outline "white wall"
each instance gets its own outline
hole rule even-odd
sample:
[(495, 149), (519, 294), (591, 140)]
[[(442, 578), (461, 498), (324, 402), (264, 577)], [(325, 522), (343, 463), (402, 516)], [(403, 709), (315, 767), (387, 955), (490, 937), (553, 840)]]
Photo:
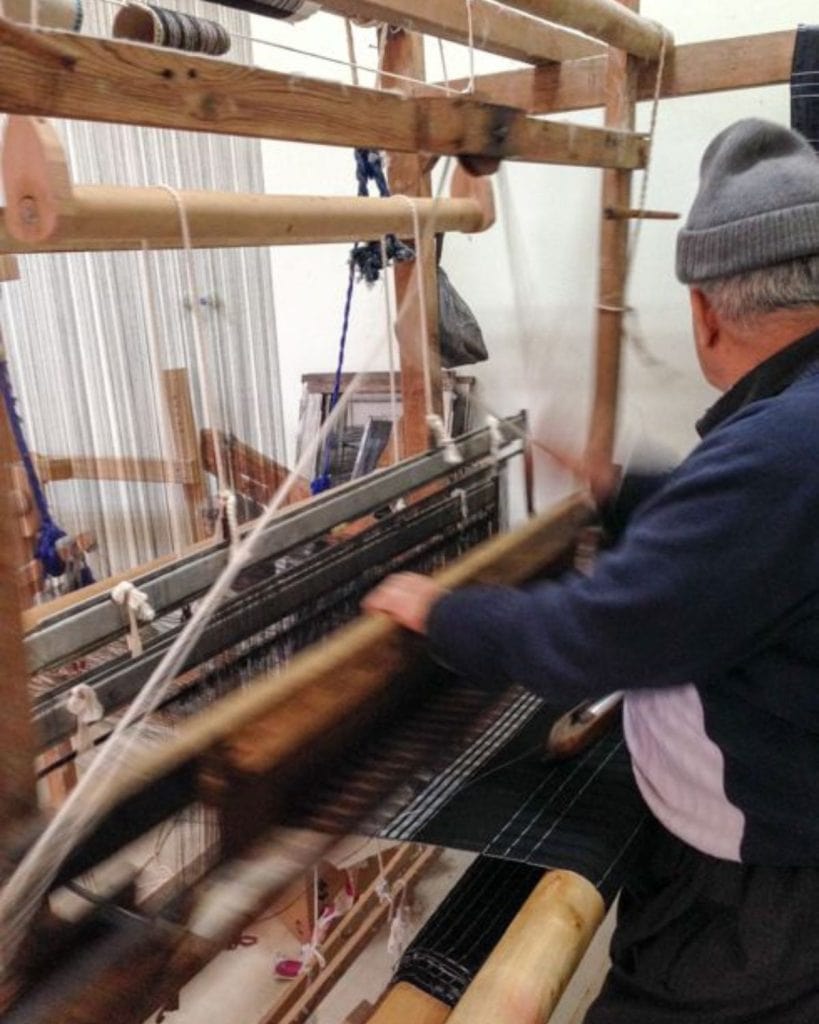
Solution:
[[(495, 228), (480, 237), (449, 236), (443, 265), (482, 323), (492, 359), (476, 370), (488, 405), (504, 414), (528, 406), (543, 436), (581, 442), (590, 392), (597, 262), (600, 172), (508, 163), (496, 179), (499, 217)], [(632, 276), (631, 302), (637, 309), (649, 360), (639, 358), (634, 345), (629, 345), (623, 397), (623, 447), (656, 443), (683, 455), (695, 441), (693, 422), (716, 395), (699, 377), (690, 340), (686, 293), (674, 278), (674, 242), (678, 224), (663, 221), (645, 223)], [(273, 261), (286, 425), (293, 441), (302, 372), (334, 368), (346, 274), (346, 245), (277, 250)], [(789, 123), (788, 87), (779, 86), (661, 102), (647, 205), (685, 213), (694, 197), (700, 154), (716, 132), (740, 117), (754, 115)], [(642, 13), (669, 26), (678, 43), (793, 28), (800, 22), (819, 20), (814, 0), (645, 0)], [(273, 142), (265, 144), (268, 191), (350, 193), (355, 186), (351, 151)], [(254, 33), (287, 45), (346, 58), (343, 21), (323, 13), (304, 23), (292, 27), (255, 19)], [(362, 369), (366, 351), (384, 335), (381, 293), (360, 287), (356, 296), (347, 368)], [(347, 69), (260, 45), (255, 59), (277, 69), (349, 81)], [(359, 63), (375, 65), (374, 30), (355, 30)], [(446, 60), (450, 78), (467, 73), (466, 50), (446, 44)], [(507, 61), (480, 53), (475, 56), (478, 74), (511, 66)], [(441, 64), (435, 42), (427, 50), (430, 78), (439, 78)], [(571, 115), (564, 119), (598, 125), (598, 111)], [(638, 126), (647, 128), (651, 105), (642, 103)]]

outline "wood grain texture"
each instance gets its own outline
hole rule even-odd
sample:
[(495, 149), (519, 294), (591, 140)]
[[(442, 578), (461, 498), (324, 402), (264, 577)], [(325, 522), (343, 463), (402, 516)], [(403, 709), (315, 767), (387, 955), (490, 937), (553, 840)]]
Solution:
[(451, 1010), (449, 1006), (407, 982), (401, 981), (392, 987), (372, 1015), (367, 1018), (367, 1024), (442, 1024), (450, 1018)]
[(565, 26), (594, 37), (635, 56), (645, 59), (658, 59), (664, 40), (671, 41), (670, 33), (657, 23), (639, 16), (636, 12), (624, 8), (615, 0), (502, 0), (506, 5), (536, 16)]
[[(668, 53), (661, 86), (661, 97), (670, 98), (752, 88), (789, 82), (795, 35), (793, 30), (713, 40), (677, 46)], [(604, 56), (567, 62), (563, 64), (478, 76), (475, 83), (477, 95), (491, 102), (512, 106), (533, 114), (556, 114), (603, 106), (605, 102), (605, 74), (606, 60)], [(649, 100), (653, 97), (657, 65), (641, 65), (638, 73), (637, 100)], [(465, 79), (452, 84), (459, 88), (467, 86)]]
[[(479, 0), (472, 0), (473, 44), (478, 49), (534, 64), (580, 58), (602, 52), (603, 47), (598, 43), (540, 20)], [(434, 36), (464, 45), (469, 45), (470, 34), (465, 0), (322, 0), (322, 8), (345, 16), (371, 19), (415, 32)]]
[(573, 872), (560, 870), (547, 873), (531, 894), (449, 1017), (449, 1024), (542, 1024), (547, 1021), (603, 918), (605, 910), (602, 898), (590, 882)]
[(539, 162), (595, 166), (642, 166), (645, 145), (641, 136), (622, 137), (599, 129), (537, 121), (515, 111), (467, 98), (437, 103), (438, 97), (410, 97), (258, 69), (117, 40), (104, 40), (58, 32), (40, 33), (0, 20), (0, 63), (5, 71), (0, 81), (0, 110), (12, 113), (123, 123), (345, 146), (366, 146), (408, 153), (425, 152), (444, 155), (480, 155)]
[(0, 840), (36, 809), (35, 776), (34, 772), (35, 746), (28, 695), (28, 675), (24, 655), (18, 570), (31, 556), (30, 547), (19, 534), (18, 516), (11, 502), (13, 483), (12, 468), (18, 458), (5, 408), (0, 406), (0, 656), (3, 668), (0, 678), (0, 698), (3, 704), (0, 719)]
[[(602, 211), (596, 335), (594, 391), (586, 447), (586, 456), (591, 466), (601, 468), (610, 466), (613, 456), (617, 422), (629, 232), (629, 220), (606, 218), (605, 211), (610, 208), (629, 208), (631, 204), (631, 171), (606, 169), (603, 173), (602, 192)], [(638, 62), (622, 50), (611, 48), (607, 61), (605, 120), (607, 126), (622, 130), (632, 130), (635, 121)], [(622, 0), (624, 6), (637, 9), (640, 0)]]
[(188, 473), (183, 488), (188, 517), (191, 538), (194, 543), (206, 539), (210, 532), (207, 520), (208, 494), (200, 453), (187, 368), (174, 368), (162, 371), (161, 377), (163, 392), (175, 457), (178, 462), (188, 467)]

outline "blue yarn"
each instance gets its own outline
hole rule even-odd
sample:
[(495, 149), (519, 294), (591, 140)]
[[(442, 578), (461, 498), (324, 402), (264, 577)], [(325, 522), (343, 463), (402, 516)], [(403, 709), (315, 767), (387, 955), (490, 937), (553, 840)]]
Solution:
[[(330, 405), (330, 413), (335, 408), (340, 395), (344, 358), (348, 333), (356, 269), (362, 278), (371, 284), (378, 280), (384, 265), (380, 241), (355, 244), (350, 254), (348, 283), (344, 308), (337, 365)], [(382, 198), (390, 197), (390, 192), (384, 171), (382, 156), (379, 151), (365, 148), (356, 148), (354, 152), (358, 193), (362, 197), (369, 196), (369, 182), (373, 181)], [(315, 476), (310, 485), (312, 494), (318, 494), (333, 486), (330, 472), (331, 450), (338, 442), (338, 431), (327, 440), (324, 447), (321, 472)], [(387, 262), (410, 260), (416, 258), (413, 249), (397, 239), (395, 235), (388, 234), (385, 241)]]
[[(35, 557), (40, 561), (46, 574), (53, 577), (63, 575), (65, 568), (64, 564), (58, 553), (57, 544), (67, 534), (53, 521), (44, 491), (36, 471), (26, 439), (13, 390), (6, 359), (0, 359), (0, 389), (15, 443), (26, 473), (28, 484), (37, 509), (40, 521), (40, 526), (34, 546)], [(84, 566), (79, 577), (83, 586), (93, 581), (93, 576), (87, 566)]]

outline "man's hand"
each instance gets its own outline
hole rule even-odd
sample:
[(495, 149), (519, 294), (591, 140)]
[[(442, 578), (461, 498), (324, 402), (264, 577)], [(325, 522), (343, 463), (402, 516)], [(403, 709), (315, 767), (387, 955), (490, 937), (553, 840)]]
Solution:
[(426, 630), (426, 623), (432, 607), (447, 591), (427, 576), (411, 573), (398, 573), (388, 577), (362, 600), (362, 609), (368, 612), (384, 612), (401, 625), (415, 632), (424, 634)]

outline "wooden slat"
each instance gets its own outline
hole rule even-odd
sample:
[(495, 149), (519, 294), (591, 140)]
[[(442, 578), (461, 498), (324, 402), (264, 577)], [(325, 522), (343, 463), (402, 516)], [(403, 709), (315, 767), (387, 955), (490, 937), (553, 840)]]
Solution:
[[(223, 463), (228, 466), (233, 488), (239, 493), (262, 505), (268, 504), (287, 479), (290, 470), (236, 438), (226, 438), (220, 434)], [(206, 471), (212, 474), (216, 474), (213, 431), (205, 429), (200, 432), (200, 447), (202, 455), (202, 463)], [(283, 504), (287, 505), (309, 498), (311, 494), (309, 481), (304, 478), (298, 478)]]
[(450, 1017), (451, 1009), (448, 1005), (410, 984), (402, 981), (393, 986), (371, 1016), (366, 1019), (366, 1024), (418, 1024), (443, 1024)]
[(0, 679), (0, 698), (2, 705), (0, 716), (0, 839), (9, 837), (13, 829), (36, 810), (36, 797), (34, 767), (35, 743), (28, 697), (28, 675), (24, 655), (18, 570), (31, 554), (19, 533), (17, 512), (13, 507), (11, 496), (13, 487), (12, 468), (18, 458), (5, 408), (0, 408), (0, 658), (3, 664)]
[(622, 7), (616, 0), (502, 0), (505, 5), (585, 33), (635, 56), (646, 59), (657, 59), (665, 40), (667, 44), (671, 42), (670, 33), (659, 24)]
[[(485, 0), (472, 0), (473, 41), (476, 48), (529, 63), (578, 59), (598, 53), (603, 49), (599, 43), (542, 21), (498, 6)], [(372, 19), (414, 32), (427, 34), (464, 45), (470, 42), (469, 22), (465, 0), (322, 0), (322, 9), (346, 16)]]
[(201, 462), (187, 368), (174, 368), (162, 371), (163, 394), (172, 435), (175, 456), (177, 461), (190, 467), (188, 478), (183, 486), (192, 540), (196, 542), (203, 540), (208, 536), (209, 530), (206, 517), (208, 497), (203, 468)]
[[(793, 29), (779, 32), (712, 40), (677, 46), (667, 56), (661, 87), (661, 97), (672, 98), (758, 87), (789, 82), (795, 36)], [(476, 94), (487, 100), (516, 107), (533, 114), (561, 113), (604, 106), (605, 57), (597, 57), (551, 66), (478, 76), (476, 80)], [(637, 90), (638, 101), (652, 99), (656, 78), (656, 65), (640, 67)], [(452, 84), (460, 89), (468, 84), (463, 80)]]
[(406, 98), (395, 94), (283, 74), (121, 41), (104, 40), (58, 32), (38, 33), (0, 19), (0, 109), (4, 112), (142, 125), (345, 146), (368, 146), (403, 152), (485, 156), (574, 165), (639, 167), (644, 163), (645, 143), (641, 136), (623, 136), (598, 129), (530, 120), (518, 112), (469, 99)]
[(39, 475), (44, 483), (72, 479), (127, 481), (154, 483), (191, 483), (193, 470), (190, 464), (179, 462), (169, 462), (162, 459), (126, 457), (56, 457), (37, 455), (35, 459)]
[[(314, 980), (305, 975), (295, 981), (271, 1011), (263, 1015), (258, 1024), (301, 1024), (313, 1012), (320, 1001), (355, 960), (376, 932), (388, 919), (392, 906), (379, 898), (381, 876), (361, 895), (358, 902), (333, 931), (321, 951), (329, 963)], [(403, 891), (405, 900), (410, 898), (405, 894), (422, 872), (440, 856), (441, 850), (436, 847), (418, 847), (407, 844), (401, 846), (394, 857), (386, 864), (384, 875), (392, 891)]]

